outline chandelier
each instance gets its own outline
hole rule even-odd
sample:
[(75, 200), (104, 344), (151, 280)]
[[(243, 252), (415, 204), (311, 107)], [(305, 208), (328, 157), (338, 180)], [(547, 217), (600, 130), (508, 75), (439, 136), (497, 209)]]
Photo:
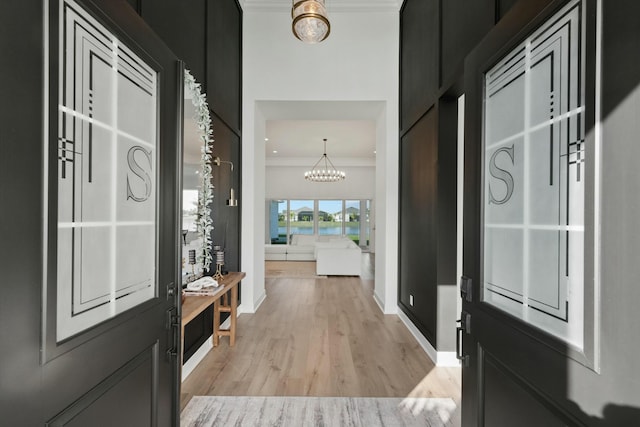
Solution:
[(327, 38), (330, 32), (330, 24), (327, 15), (324, 0), (293, 0), (293, 4), (291, 13), (293, 21), (292, 24), (292, 30), (295, 36), (303, 42), (312, 44), (320, 42)]
[(305, 172), (304, 177), (306, 180), (314, 182), (335, 182), (344, 180), (346, 176), (345, 172), (337, 170), (326, 154), (326, 143), (327, 139), (325, 137), (324, 142), (324, 154), (309, 171)]

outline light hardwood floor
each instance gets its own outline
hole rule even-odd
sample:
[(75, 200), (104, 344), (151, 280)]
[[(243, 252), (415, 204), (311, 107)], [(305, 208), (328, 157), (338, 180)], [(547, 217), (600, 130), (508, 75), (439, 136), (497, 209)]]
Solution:
[(213, 349), (182, 384), (181, 407), (185, 406), (193, 395), (280, 396), (415, 397), (451, 397), (458, 403), (460, 399), (460, 368), (436, 368), (396, 315), (383, 315), (373, 299), (373, 281), (356, 277), (302, 278), (286, 278), (286, 269), (309, 268), (292, 262), (270, 266), (278, 272), (271, 276), (267, 270), (266, 291), (268, 296), (255, 314), (242, 314), (238, 319), (236, 345), (230, 348), (227, 339), (222, 339), (221, 345)]

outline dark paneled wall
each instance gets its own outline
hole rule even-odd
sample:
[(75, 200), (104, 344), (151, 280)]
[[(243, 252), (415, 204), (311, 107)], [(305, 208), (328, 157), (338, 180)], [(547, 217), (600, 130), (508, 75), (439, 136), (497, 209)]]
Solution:
[(207, 35), (207, 49), (210, 54), (206, 57), (207, 71), (207, 90), (210, 106), (219, 118), (226, 123), (229, 128), (239, 135), (241, 131), (241, 93), (242, 75), (241, 54), (242, 12), (235, 0), (217, 0), (207, 2), (207, 16), (208, 20)]
[(437, 174), (438, 195), (437, 204), (437, 284), (456, 284), (456, 278), (456, 235), (457, 219), (456, 215), (457, 199), (457, 131), (458, 124), (457, 117), (457, 97), (444, 96), (439, 99), (438, 110), (438, 117), (437, 140), (438, 145)]
[(168, 0), (137, 0), (137, 9), (141, 16), (149, 25), (163, 40), (167, 45), (185, 64), (197, 81), (205, 83), (206, 72), (205, 67), (207, 50), (206, 45), (206, 0), (191, 0), (187, 2)]
[(241, 131), (242, 55), (242, 10), (236, 0), (193, 0), (186, 2), (171, 0), (127, 0), (131, 5), (177, 55), (185, 62), (186, 66), (205, 89), (210, 108), (223, 123), (239, 136)]
[[(401, 149), (400, 179), (399, 305), (438, 351), (453, 351), (455, 324), (448, 325), (452, 317), (442, 315), (456, 309), (439, 305), (452, 303), (451, 298), (439, 301), (439, 287), (456, 286), (456, 230), (457, 98), (462, 92), (463, 59), (515, 2), (515, 0), (405, 0), (401, 11), (400, 58), (400, 140)], [(437, 337), (437, 330), (447, 330), (447, 337)], [(409, 305), (409, 294), (414, 295), (414, 306)], [(443, 329), (438, 323), (447, 321), (447, 327)]]
[(184, 333), (183, 363), (189, 360), (196, 352), (209, 338), (213, 333), (213, 310), (209, 309), (204, 311), (185, 326)]
[(126, 0), (137, 13), (140, 14), (140, 12), (141, 0)]
[(42, 425), (40, 400), (45, 397), (41, 392), (42, 374), (40, 368), (42, 279), (43, 275), (42, 256), (43, 241), (42, 214), (42, 198), (45, 175), (42, 166), (44, 124), (43, 126), (43, 43), (44, 36), (42, 21), (44, 2), (34, 1), (15, 0), (2, 2), (0, 9), (0, 52), (4, 59), (0, 71), (0, 145), (6, 153), (0, 157), (0, 196), (2, 203), (0, 210), (0, 266), (2, 273), (0, 288), (4, 296), (0, 300), (0, 338), (2, 345), (0, 356), (0, 418), (3, 425)]
[[(211, 112), (214, 141), (212, 155), (234, 163), (233, 172), (227, 163), (213, 169), (214, 197), (212, 205), (213, 235), (213, 244), (223, 246), (225, 251), (225, 271), (240, 271), (240, 207), (230, 207), (226, 205), (232, 185), (236, 194), (236, 199), (240, 199), (241, 137), (242, 10), (236, 0), (193, 0), (187, 1), (165, 0), (127, 0), (130, 4), (185, 64), (195, 78), (203, 86)], [(203, 341), (201, 335), (209, 336), (212, 331), (195, 326), (185, 331), (185, 361)], [(200, 326), (209, 314), (203, 313), (200, 318), (193, 321)], [(193, 343), (194, 348), (189, 349), (189, 343)]]
[(440, 70), (442, 78), (441, 83), (446, 82), (452, 78), (457, 78), (461, 71), (463, 61), (465, 56), (489, 30), (493, 26), (495, 16), (494, 7), (495, 0), (444, 0), (442, 4), (441, 14), (442, 18), (441, 45), (441, 63)]
[(213, 155), (234, 163), (233, 175), (228, 165), (223, 164), (220, 168), (214, 167), (213, 176), (215, 189), (212, 216), (214, 227), (214, 244), (224, 245), (228, 270), (240, 270), (240, 209), (226, 206), (232, 180), (238, 199), (240, 192), (241, 89), (242, 57), (241, 47), (242, 11), (236, 0), (194, 0), (186, 2), (171, 0), (128, 0), (132, 6), (184, 63), (205, 90), (212, 115), (212, 124), (214, 136)]
[(207, 94), (210, 109), (236, 133), (240, 134), (241, 126), (242, 24), (242, 10), (236, 0), (193, 0), (186, 2), (171, 0), (128, 0), (131, 5), (176, 54), (181, 58), (197, 80), (203, 84)]
[(400, 66), (401, 75), (400, 96), (400, 127), (404, 134), (427, 110), (424, 106), (435, 103), (435, 90), (439, 85), (438, 57), (439, 53), (438, 39), (439, 29), (439, 0), (409, 0), (404, 3), (401, 13), (400, 41), (401, 45)]
[(497, 5), (496, 10), (496, 14), (498, 18), (499, 19), (503, 17), (511, 8), (518, 0), (497, 0), (496, 3)]
[[(433, 303), (437, 297), (437, 287), (431, 285), (436, 283), (437, 252), (436, 248), (437, 234), (437, 215), (436, 211), (438, 160), (437, 117), (436, 108), (432, 108), (401, 139), (400, 156), (402, 167), (400, 171), (400, 184), (402, 191), (400, 203), (400, 237), (399, 260), (401, 283), (399, 290), (399, 304), (403, 310), (421, 330), (427, 339), (435, 343), (436, 331), (437, 306)], [(410, 303), (413, 296), (413, 307)]]
[(239, 207), (229, 207), (226, 203), (230, 196), (230, 188), (234, 189), (236, 199), (240, 199), (239, 179), (240, 175), (240, 137), (215, 116), (212, 119), (214, 123), (215, 147), (215, 155), (220, 157), (224, 161), (231, 161), (234, 166), (232, 173), (230, 164), (222, 163), (220, 167), (214, 167), (212, 174), (215, 187), (213, 192), (214, 196), (211, 208), (215, 219), (212, 240), (214, 245), (219, 245), (225, 249), (225, 271), (240, 271), (239, 247), (240, 243), (239, 226)]

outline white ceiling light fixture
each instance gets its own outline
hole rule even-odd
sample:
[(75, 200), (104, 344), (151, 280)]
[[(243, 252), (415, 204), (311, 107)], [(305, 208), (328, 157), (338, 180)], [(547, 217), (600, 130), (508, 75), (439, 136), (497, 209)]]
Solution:
[(292, 24), (292, 30), (295, 36), (300, 40), (306, 43), (313, 44), (318, 43), (326, 39), (330, 32), (330, 24), (328, 19), (324, 0), (292, 0), (293, 4), (291, 13), (293, 21)]
[(336, 182), (344, 180), (347, 177), (344, 171), (337, 170), (326, 154), (326, 144), (327, 140), (325, 137), (324, 142), (324, 152), (322, 156), (311, 169), (304, 174), (304, 178), (309, 181), (316, 182)]

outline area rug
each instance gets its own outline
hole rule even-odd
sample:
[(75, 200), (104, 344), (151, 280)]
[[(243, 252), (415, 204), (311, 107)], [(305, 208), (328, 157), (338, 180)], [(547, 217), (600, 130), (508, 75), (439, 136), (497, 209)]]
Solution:
[(300, 427), (399, 427), (452, 426), (451, 421), (457, 405), (450, 398), (349, 398), (327, 397), (245, 397), (223, 396), (197, 396), (192, 398), (181, 414), (181, 427), (219, 426), (236, 426), (241, 427), (268, 426), (279, 427), (283, 426)]

